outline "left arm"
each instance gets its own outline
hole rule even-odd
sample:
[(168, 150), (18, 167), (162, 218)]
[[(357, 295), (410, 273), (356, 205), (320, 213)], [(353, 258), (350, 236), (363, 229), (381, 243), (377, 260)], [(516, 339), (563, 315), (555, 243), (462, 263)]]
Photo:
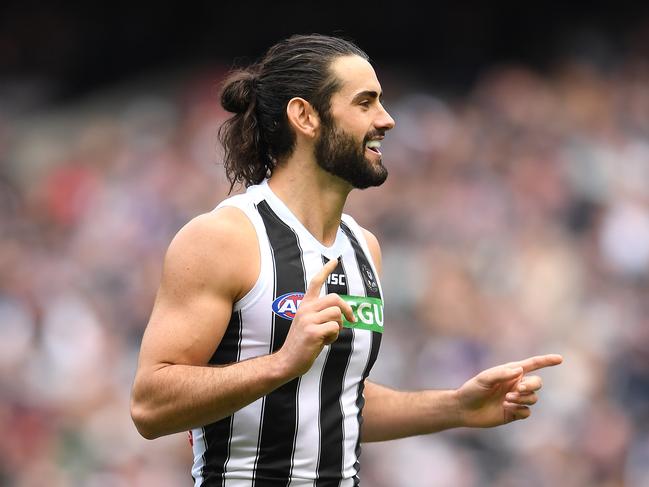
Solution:
[(462, 425), (455, 391), (449, 390), (435, 390), (404, 392), (395, 390), (366, 380), (364, 393), (365, 403), (363, 410), (362, 442), (383, 441), (417, 435), (432, 433)]
[[(501, 365), (483, 371), (463, 384), (460, 388), (452, 390), (399, 391), (365, 380), (362, 438), (362, 442), (381, 441), (432, 433), (454, 427), (491, 427), (530, 417), (530, 406), (538, 402), (537, 392), (542, 386), (541, 377), (525, 375), (535, 370), (559, 364), (563, 361), (560, 355), (550, 354)], [(379, 244), (375, 236), (368, 231), (363, 230), (377, 270), (381, 270), (381, 257)]]
[(454, 427), (493, 427), (529, 417), (531, 413), (530, 406), (538, 401), (537, 391), (542, 387), (541, 377), (525, 375), (540, 368), (561, 364), (562, 360), (560, 355), (551, 354), (500, 365), (483, 371), (466, 382), (457, 390), (428, 390), (412, 392), (397, 391), (365, 380), (365, 406), (363, 410), (362, 442), (390, 440), (410, 436), (432, 433)]

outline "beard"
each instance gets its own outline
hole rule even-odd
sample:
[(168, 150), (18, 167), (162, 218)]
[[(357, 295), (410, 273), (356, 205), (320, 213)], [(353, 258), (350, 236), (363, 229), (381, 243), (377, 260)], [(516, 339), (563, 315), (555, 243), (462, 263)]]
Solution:
[(381, 159), (377, 162), (372, 162), (365, 157), (365, 148), (368, 141), (382, 133), (375, 130), (367, 134), (361, 144), (350, 134), (336, 128), (334, 122), (326, 117), (322, 121), (322, 133), (315, 146), (315, 157), (319, 166), (326, 171), (350, 183), (354, 188), (361, 189), (380, 185), (387, 179), (388, 170), (382, 163)]

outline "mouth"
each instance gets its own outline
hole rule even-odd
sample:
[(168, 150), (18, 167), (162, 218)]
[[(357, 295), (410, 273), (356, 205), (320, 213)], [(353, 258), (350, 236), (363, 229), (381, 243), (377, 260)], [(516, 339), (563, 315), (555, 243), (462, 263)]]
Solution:
[(365, 145), (366, 149), (370, 150), (372, 152), (380, 156), (381, 155), (381, 151), (380, 150), (381, 144), (380, 140), (371, 140), (366, 143)]

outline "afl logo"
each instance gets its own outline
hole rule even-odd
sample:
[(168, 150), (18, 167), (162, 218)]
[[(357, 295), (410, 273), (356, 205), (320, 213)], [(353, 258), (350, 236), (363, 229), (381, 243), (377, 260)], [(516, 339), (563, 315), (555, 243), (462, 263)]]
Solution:
[(278, 297), (272, 304), (272, 309), (275, 314), (287, 320), (293, 320), (300, 304), (304, 296), (304, 293), (298, 292), (291, 292)]

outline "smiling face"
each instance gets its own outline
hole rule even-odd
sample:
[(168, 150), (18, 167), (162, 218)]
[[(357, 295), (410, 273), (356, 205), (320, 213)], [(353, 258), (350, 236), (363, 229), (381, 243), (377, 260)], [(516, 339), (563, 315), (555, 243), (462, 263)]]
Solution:
[(336, 59), (331, 66), (332, 73), (340, 82), (341, 88), (331, 96), (329, 113), (321, 115), (321, 131), (315, 146), (315, 156), (318, 163), (324, 170), (350, 183), (353, 187), (361, 189), (382, 184), (386, 180), (388, 172), (382, 162), (380, 145), (386, 131), (394, 127), (395, 122), (381, 105), (381, 88), (373, 68), (366, 60), (357, 56), (344, 56)]

